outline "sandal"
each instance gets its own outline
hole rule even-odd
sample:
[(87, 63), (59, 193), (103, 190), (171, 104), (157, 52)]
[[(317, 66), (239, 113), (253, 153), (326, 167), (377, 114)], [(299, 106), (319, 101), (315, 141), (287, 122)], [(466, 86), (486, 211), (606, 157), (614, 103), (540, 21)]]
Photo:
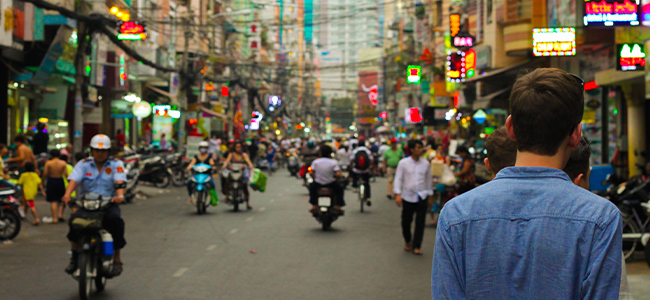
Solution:
[(31, 224), (34, 226), (39, 226), (40, 222), (40, 221), (37, 220), (37, 221), (32, 222)]
[(252, 206), (248, 205), (247, 206), (247, 210), (251, 210), (254, 208)]
[(414, 250), (413, 248), (413, 254), (417, 255), (421, 255), (419, 256), (423, 255), (423, 252), (419, 249), (415, 248)]
[(412, 250), (412, 246), (409, 244), (408, 244), (404, 246), (404, 251), (409, 252), (413, 251)]
[(123, 271), (123, 263), (121, 262), (114, 262), (113, 265), (113, 267), (108, 277), (106, 278), (112, 278), (121, 275), (121, 274)]

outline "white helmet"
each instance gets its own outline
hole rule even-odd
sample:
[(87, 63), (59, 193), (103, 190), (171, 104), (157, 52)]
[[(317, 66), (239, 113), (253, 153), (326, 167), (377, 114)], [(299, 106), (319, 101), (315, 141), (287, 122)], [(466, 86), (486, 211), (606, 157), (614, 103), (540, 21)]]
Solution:
[(207, 141), (203, 141), (199, 143), (199, 148), (209, 148), (209, 143)]
[(106, 150), (110, 150), (111, 148), (111, 141), (109, 137), (103, 134), (99, 134), (97, 135), (96, 135), (91, 139), (90, 146), (93, 149)]
[(344, 141), (342, 144), (344, 145), (342, 146), (346, 148), (349, 147), (349, 142), (347, 141)]
[(369, 142), (373, 144), (376, 143), (376, 138), (373, 137), (369, 139)]

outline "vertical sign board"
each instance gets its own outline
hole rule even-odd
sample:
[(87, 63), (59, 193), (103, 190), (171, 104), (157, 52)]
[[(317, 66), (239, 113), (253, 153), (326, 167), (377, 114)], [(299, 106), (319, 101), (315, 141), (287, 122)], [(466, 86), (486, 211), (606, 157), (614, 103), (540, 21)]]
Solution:
[(450, 34), (451, 38), (453, 38), (459, 33), (461, 25), (461, 21), (460, 23), (461, 18), (460, 14), (451, 14), (449, 15), (450, 27)]
[(626, 44), (617, 44), (616, 62), (617, 70), (622, 71), (635, 71), (644, 70), (646, 62), (645, 57), (646, 55), (643, 44), (633, 43)]

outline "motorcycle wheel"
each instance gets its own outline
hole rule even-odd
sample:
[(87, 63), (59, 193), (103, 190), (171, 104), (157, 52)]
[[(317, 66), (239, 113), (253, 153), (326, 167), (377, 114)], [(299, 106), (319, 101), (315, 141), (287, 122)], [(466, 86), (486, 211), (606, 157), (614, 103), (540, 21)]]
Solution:
[(98, 275), (95, 279), (95, 283), (96, 291), (99, 292), (103, 291), (105, 288), (106, 283), (107, 281), (106, 277), (103, 276), (98, 274)]
[(359, 196), (360, 202), (360, 212), (364, 213), (365, 195), (365, 188), (363, 184), (361, 184), (359, 188), (359, 192), (360, 198)]
[(0, 229), (0, 239), (5, 240), (10, 240), (17, 236), (21, 228), (21, 224), (19, 216), (15, 212), (11, 210), (5, 210), (2, 216), (0, 216), (0, 221), (5, 222), (5, 227)]
[(200, 215), (204, 213), (204, 209), (203, 211), (204, 205), (203, 203), (204, 199), (204, 192), (202, 191), (197, 191), (196, 201), (197, 213), (198, 214)]
[(185, 184), (185, 170), (181, 169), (177, 169), (176, 171), (175, 169), (172, 175), (172, 181), (173, 185), (177, 187), (184, 186)]
[(322, 229), (325, 231), (329, 230), (331, 227), (331, 223), (332, 223), (330, 218), (328, 217), (326, 217), (322, 222)]
[(238, 191), (236, 191), (233, 193), (233, 197), (231, 197), (233, 201), (233, 210), (234, 212), (238, 212), (239, 210), (239, 200), (240, 198), (238, 197), (239, 195)]
[(81, 300), (86, 300), (90, 299), (91, 290), (92, 290), (93, 279), (92, 275), (94, 270), (93, 269), (92, 255), (82, 251), (79, 255), (79, 271), (80, 271), (78, 280), (79, 284), (79, 295)]
[(168, 174), (163, 174), (161, 178), (155, 183), (155, 186), (159, 188), (167, 188), (170, 184), (172, 180), (171, 178), (172, 176)]
[[(632, 256), (636, 249), (639, 241), (639, 239), (635, 239), (631, 240), (623, 240), (622, 243), (623, 251), (623, 255), (625, 260)], [(632, 218), (625, 218), (623, 221), (623, 227), (622, 232), (623, 234), (630, 233), (639, 233), (639, 229), (637, 225)]]

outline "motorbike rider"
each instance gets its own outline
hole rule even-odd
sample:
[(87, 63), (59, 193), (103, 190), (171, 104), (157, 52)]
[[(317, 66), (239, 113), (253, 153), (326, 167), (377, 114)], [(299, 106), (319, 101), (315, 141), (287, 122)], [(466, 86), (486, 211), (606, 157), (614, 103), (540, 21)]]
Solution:
[[(230, 152), (227, 158), (222, 167), (224, 170), (231, 162), (234, 163), (246, 164), (250, 169), (244, 171), (244, 182), (247, 183), (250, 172), (254, 167), (249, 157), (243, 150), (243, 142), (239, 141), (235, 142), (233, 151)], [(252, 208), (249, 203), (249, 194), (248, 185), (244, 183), (243, 188), (247, 210), (251, 210)], [(225, 199), (226, 203), (228, 202), (230, 183), (227, 184), (228, 189), (224, 193), (226, 198)]]
[[(109, 157), (109, 152), (111, 148), (111, 141), (109, 137), (99, 133), (91, 139), (90, 145), (92, 157), (79, 161), (72, 171), (68, 178), (68, 186), (62, 199), (67, 205), (70, 201), (72, 193), (80, 186), (80, 194), (95, 193), (105, 197), (112, 197), (112, 203), (119, 204), (124, 201), (124, 197), (126, 182), (126, 175), (123, 162)], [(117, 205), (107, 207), (102, 225), (111, 234), (114, 241), (114, 265), (111, 273), (111, 277), (119, 276), (123, 270), (123, 264), (121, 260), (120, 251), (126, 244), (124, 236), (125, 224)], [(71, 244), (72, 255), (70, 263), (64, 271), (69, 274), (74, 273), (78, 267), (78, 232), (72, 230), (72, 225), (75, 218), (85, 213), (84, 208), (79, 208), (71, 217), (69, 221), (69, 231), (67, 237)]]
[(366, 146), (364, 137), (359, 137), (359, 145), (352, 153), (350, 157), (352, 168), (352, 173), (351, 173), (353, 181), (353, 188), (358, 188), (358, 180), (361, 179), (367, 184), (365, 187), (366, 199), (367, 197), (366, 204), (371, 207), (370, 194), (370, 185), (369, 181), (370, 177), (370, 162), (367, 162), (367, 166), (365, 168), (361, 168), (361, 166), (356, 166), (355, 163), (357, 153), (361, 151), (365, 151), (370, 159), (372, 157), (372, 153)]
[(345, 140), (340, 148), (337, 153), (337, 159), (340, 166), (344, 165), (349, 166), (350, 164), (350, 152), (348, 151), (349, 147), (349, 143)]
[[(213, 168), (217, 166), (213, 158), (213, 153), (210, 152), (210, 146), (207, 141), (199, 142), (199, 154), (193, 157), (186, 169), (189, 172), (196, 164), (207, 164), (213, 167)], [(189, 197), (188, 203), (192, 203), (192, 198), (191, 198), (194, 187), (192, 181), (188, 181), (187, 186)]]
[(305, 150), (302, 154), (303, 158), (303, 161), (306, 167), (309, 167), (315, 159), (317, 159), (319, 154), (318, 149), (314, 141), (308, 141), (306, 146), (307, 146)]
[(369, 148), (372, 154), (373, 164), (373, 174), (378, 174), (378, 168), (379, 158), (378, 154), (379, 150), (379, 146), (377, 143), (377, 139), (373, 137), (369, 139)]
[(337, 212), (342, 215), (345, 212), (340, 208), (345, 205), (344, 198), (344, 189), (335, 179), (341, 175), (337, 161), (331, 158), (333, 151), (330, 146), (324, 145), (319, 149), (320, 157), (312, 162), (311, 166), (312, 168), (310, 173), (315, 180), (309, 185), (310, 199), (310, 203), (312, 207), (310, 211), (312, 214), (318, 212), (318, 190), (323, 187), (330, 188), (336, 196), (337, 203), (336, 208)]

